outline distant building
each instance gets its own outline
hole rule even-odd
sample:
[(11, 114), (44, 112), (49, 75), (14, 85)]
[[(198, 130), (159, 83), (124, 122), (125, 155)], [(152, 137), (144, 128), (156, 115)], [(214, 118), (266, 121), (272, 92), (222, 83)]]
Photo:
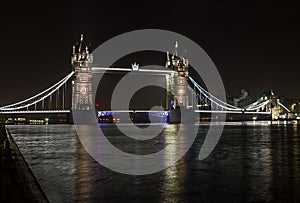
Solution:
[(233, 98), (233, 105), (237, 107), (241, 107), (242, 108), (252, 103), (252, 99), (249, 97), (248, 90), (247, 92), (244, 88), (243, 90), (242, 88), (240, 97), (236, 98)]
[(300, 101), (297, 101), (291, 105), (291, 108), (292, 112), (297, 113), (299, 116), (300, 114)]

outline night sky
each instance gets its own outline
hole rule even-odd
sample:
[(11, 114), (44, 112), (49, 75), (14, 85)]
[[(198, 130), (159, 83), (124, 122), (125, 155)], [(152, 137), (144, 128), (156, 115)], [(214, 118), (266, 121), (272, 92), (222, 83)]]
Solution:
[(239, 96), (241, 89), (247, 89), (254, 99), (264, 90), (273, 89), (277, 95), (289, 98), (300, 98), (299, 88), (300, 70), (300, 4), (290, 4), (285, 1), (263, 1), (240, 1), (233, 2), (212, 0), (206, 1), (128, 1), (114, 0), (93, 2), (89, 1), (75, 2), (52, 1), (40, 1), (32, 4), (27, 1), (10, 1), (0, 2), (1, 30), (0, 34), (1, 38), (0, 65), (1, 70), (0, 83), (0, 105), (18, 101), (33, 95), (48, 87), (66, 75), (71, 71), (70, 58), (73, 44), (78, 41), (81, 33), (85, 34), (85, 41), (91, 43), (92, 50), (107, 40), (122, 33), (138, 29), (154, 28), (169, 30), (182, 34), (198, 43), (208, 54), (214, 62), (220, 73), (229, 96)]

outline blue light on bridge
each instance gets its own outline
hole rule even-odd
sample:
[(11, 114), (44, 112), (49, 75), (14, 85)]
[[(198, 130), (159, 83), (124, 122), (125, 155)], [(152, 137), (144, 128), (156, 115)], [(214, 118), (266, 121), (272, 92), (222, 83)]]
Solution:
[[(169, 112), (167, 111), (139, 111), (135, 112), (136, 113), (147, 113), (150, 115), (148, 116), (163, 117), (167, 117), (169, 116)], [(123, 113), (126, 111), (122, 112), (118, 112), (106, 111), (98, 111), (98, 115), (99, 119), (101, 117), (109, 116), (119, 113)], [(126, 112), (129, 113), (132, 111), (128, 111), (130, 112)], [(132, 112), (133, 114), (134, 112), (133, 110)]]
[(108, 116), (115, 114), (115, 112), (99, 111), (98, 112), (98, 118)]
[(149, 116), (160, 117), (168, 117), (169, 116), (169, 112), (167, 111), (160, 111), (156, 112), (149, 112)]

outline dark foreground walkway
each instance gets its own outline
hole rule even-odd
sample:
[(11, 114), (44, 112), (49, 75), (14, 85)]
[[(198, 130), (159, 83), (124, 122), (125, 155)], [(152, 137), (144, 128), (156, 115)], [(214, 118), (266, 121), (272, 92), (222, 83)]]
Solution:
[(24, 159), (15, 143), (8, 133), (3, 133), (3, 130), (0, 136), (2, 137), (0, 145), (0, 202), (15, 202), (20, 202), (24, 203), (29, 202), (48, 202), (38, 183), (30, 170), (27, 165)]

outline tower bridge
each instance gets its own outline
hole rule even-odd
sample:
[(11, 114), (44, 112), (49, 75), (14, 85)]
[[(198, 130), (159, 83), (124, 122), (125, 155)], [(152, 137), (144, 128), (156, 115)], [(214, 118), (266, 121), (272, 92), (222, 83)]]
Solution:
[[(82, 110), (95, 110), (92, 81), (93, 75), (107, 73), (122, 74), (132, 72), (138, 75), (144, 75), (165, 76), (166, 80), (166, 86), (168, 91), (167, 96), (165, 110), (156, 111), (144, 109), (134, 109), (125, 111), (120, 109), (115, 111), (103, 110), (95, 113), (100, 119), (114, 114), (123, 113), (132, 114), (141, 113), (162, 118), (164, 122), (168, 120), (164, 117), (168, 117), (182, 107), (190, 112), (207, 115), (212, 113), (225, 114), (239, 114), (243, 115), (268, 116), (273, 119), (277, 119), (280, 112), (289, 110), (276, 97), (263, 97), (243, 108), (235, 106), (219, 99), (219, 98), (209, 92), (198, 83), (189, 73), (189, 60), (177, 55), (178, 42), (175, 46), (174, 54), (166, 53), (166, 69), (153, 69), (141, 68), (136, 64), (132, 64), (132, 68), (110, 67), (93, 67), (93, 54), (89, 52), (88, 47), (83, 48), (83, 36), (81, 36), (80, 42), (78, 47), (73, 46), (73, 52), (71, 58), (71, 63), (73, 70), (66, 76), (50, 87), (33, 96), (18, 102), (0, 107), (0, 114), (15, 118), (20, 117), (37, 118), (41, 120), (52, 120), (56, 122), (71, 122), (71, 111)], [(67, 91), (67, 85), (71, 80), (72, 98), (72, 105), (68, 104), (68, 95), (71, 93)], [(192, 93), (196, 99), (191, 98), (188, 93)], [(169, 93), (172, 89), (173, 95)]]

